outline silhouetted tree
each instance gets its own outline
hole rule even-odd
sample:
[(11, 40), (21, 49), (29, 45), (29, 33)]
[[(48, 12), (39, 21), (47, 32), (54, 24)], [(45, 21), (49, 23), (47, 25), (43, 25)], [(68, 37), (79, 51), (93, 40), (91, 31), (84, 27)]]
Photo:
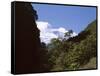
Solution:
[(69, 31), (65, 33), (64, 37), (70, 37), (71, 35), (72, 33), (73, 35), (73, 30), (67, 30)]

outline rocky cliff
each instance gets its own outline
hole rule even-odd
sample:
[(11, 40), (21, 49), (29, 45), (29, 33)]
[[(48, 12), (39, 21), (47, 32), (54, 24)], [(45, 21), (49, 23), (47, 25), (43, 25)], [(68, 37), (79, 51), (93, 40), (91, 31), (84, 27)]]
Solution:
[(42, 71), (40, 55), (40, 40), (39, 35), (40, 37), (40, 32), (35, 22), (36, 21), (38, 17), (35, 10), (32, 8), (31, 3), (21, 2), (15, 2), (15, 11), (14, 9), (15, 17), (15, 21), (14, 19), (15, 23), (15, 72), (18, 73), (27, 73), (36, 72), (40, 72)]

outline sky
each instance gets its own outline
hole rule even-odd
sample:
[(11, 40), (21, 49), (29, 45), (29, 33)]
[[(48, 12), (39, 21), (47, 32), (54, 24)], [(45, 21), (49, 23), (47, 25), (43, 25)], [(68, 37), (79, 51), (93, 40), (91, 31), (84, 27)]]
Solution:
[(37, 12), (38, 15), (37, 26), (40, 30), (41, 31), (40, 34), (41, 41), (48, 43), (49, 43), (52, 38), (58, 38), (60, 35), (60, 37), (64, 37), (64, 33), (68, 31), (69, 30), (73, 30), (74, 32), (72, 36), (75, 36), (87, 27), (89, 23), (90, 23), (96, 19), (96, 8), (94, 7), (85, 7), (75, 6), (71, 6), (65, 5), (67, 6), (61, 5), (56, 5), (40, 4), (35, 4), (33, 3), (32, 5)]

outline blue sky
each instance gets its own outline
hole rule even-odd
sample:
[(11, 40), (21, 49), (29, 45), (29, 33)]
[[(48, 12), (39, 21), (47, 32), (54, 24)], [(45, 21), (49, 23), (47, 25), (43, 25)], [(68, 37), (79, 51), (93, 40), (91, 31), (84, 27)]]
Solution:
[(64, 27), (69, 30), (70, 29), (71, 29), (77, 33), (78, 33), (83, 30), (86, 26), (94, 20), (96, 19), (96, 8), (94, 7), (86, 7), (72, 6), (68, 6), (54, 5), (40, 4), (32, 4), (34, 8), (37, 12), (39, 19), (37, 20), (42, 21), (46, 21), (50, 23), (52, 24), (50, 25), (55, 25), (52, 27), (60, 27), (60, 26)]
[[(46, 26), (46, 28), (49, 28), (48, 25), (50, 25), (53, 27), (51, 28), (56, 28), (61, 29), (62, 27), (62, 31), (66, 30), (70, 30), (70, 29), (74, 31), (74, 32), (78, 34), (80, 32), (86, 28), (88, 24), (95, 20), (96, 18), (96, 8), (94, 7), (87, 7), (71, 6), (56, 5), (40, 4), (35, 4), (33, 3), (32, 5), (37, 12), (39, 20), (38, 18), (38, 22), (39, 22), (38, 24), (42, 26), (42, 22), (43, 23), (43, 27)], [(44, 24), (45, 22), (46, 24)], [(47, 24), (47, 26), (45, 25)], [(41, 27), (40, 28), (41, 30)]]

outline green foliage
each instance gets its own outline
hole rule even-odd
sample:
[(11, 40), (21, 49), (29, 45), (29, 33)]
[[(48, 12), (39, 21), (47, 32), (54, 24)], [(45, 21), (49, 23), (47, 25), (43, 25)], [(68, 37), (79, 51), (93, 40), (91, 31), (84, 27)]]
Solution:
[(45, 43), (43, 41), (41, 44), (41, 49), (40, 54), (41, 58), (40, 59), (41, 63), (41, 67), (43, 71), (49, 71), (50, 65), (49, 67), (48, 57), (49, 59), (48, 55), (48, 51)]
[(94, 57), (90, 59), (88, 63), (80, 67), (81, 70), (81, 68), (86, 69), (91, 69), (96, 68), (96, 57)]
[[(88, 27), (77, 36), (73, 38), (69, 38), (68, 40), (63, 40), (65, 41), (57, 39), (56, 38), (52, 39), (50, 44), (47, 45), (49, 46), (47, 46), (49, 58), (48, 59), (49, 62), (51, 67), (50, 70), (51, 71), (55, 71), (70, 70), (74, 70), (78, 69), (82, 66), (87, 64), (90, 60), (90, 59), (94, 57), (96, 58), (96, 45), (97, 47), (96, 43), (97, 45), (96, 40), (96, 21), (92, 22), (92, 23), (88, 25)], [(65, 36), (70, 36), (71, 32), (72, 34), (73, 32), (71, 29), (69, 32), (65, 33)]]
[(66, 32), (64, 36), (66, 37), (66, 36), (70, 37), (73, 32), (73, 30), (68, 30), (68, 32)]

